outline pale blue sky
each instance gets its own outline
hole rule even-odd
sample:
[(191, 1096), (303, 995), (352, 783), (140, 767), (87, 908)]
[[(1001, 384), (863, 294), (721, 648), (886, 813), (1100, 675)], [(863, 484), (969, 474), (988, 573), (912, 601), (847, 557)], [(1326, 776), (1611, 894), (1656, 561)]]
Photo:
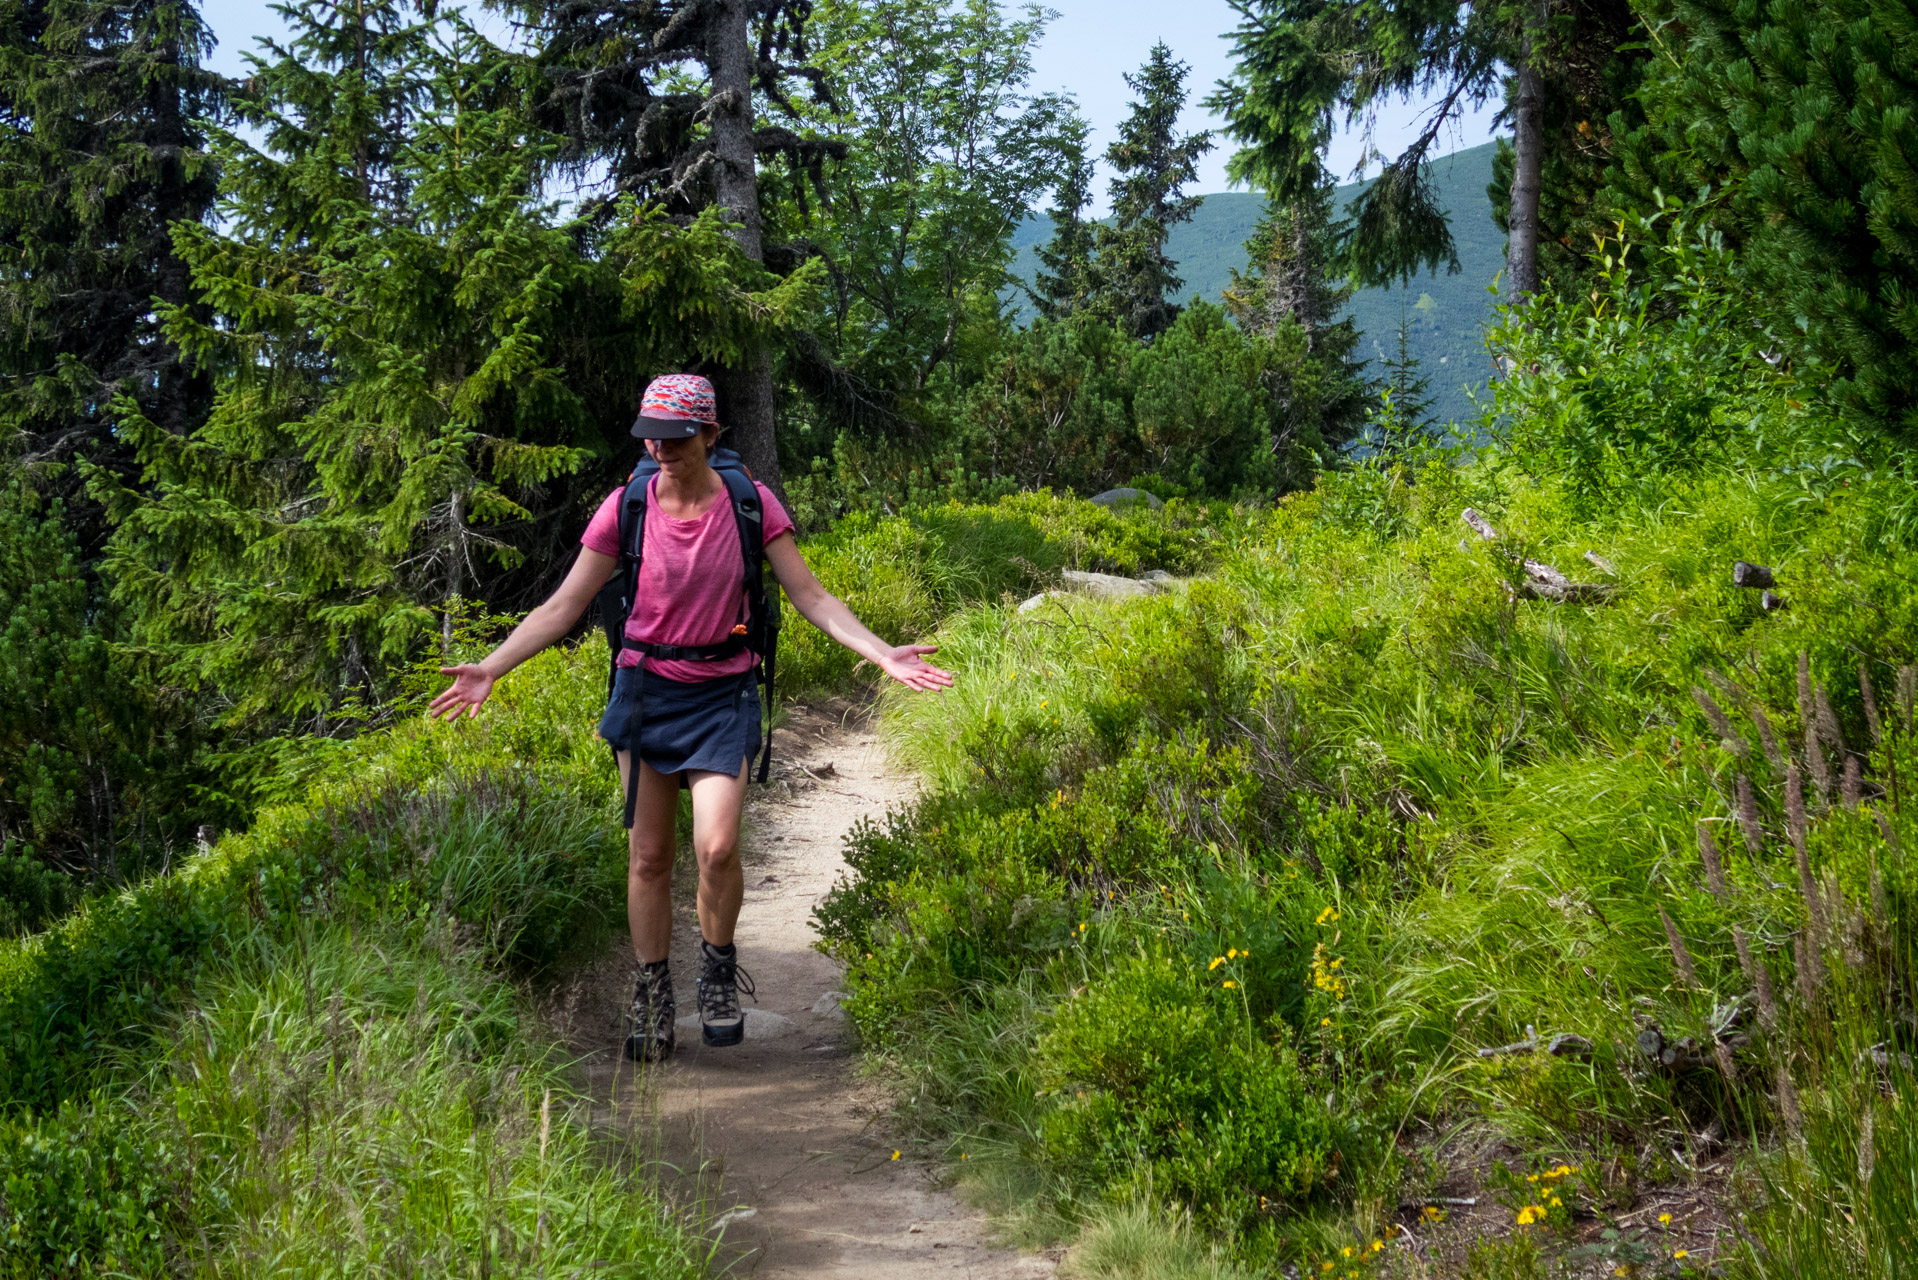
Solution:
[[(1048, 6), (1057, 12), (1035, 59), (1034, 89), (1072, 91), (1094, 130), (1092, 144), (1101, 152), (1127, 111), (1129, 94), (1121, 75), (1137, 69), (1156, 40), (1162, 39), (1192, 68), (1187, 81), (1191, 100), (1183, 121), (1187, 131), (1215, 127), (1218, 122), (1197, 105), (1231, 69), (1229, 36), (1240, 19), (1227, 0), (1053, 0)], [(258, 0), (201, 0), (202, 12), (220, 41), (211, 63), (217, 69), (233, 75), (243, 71), (242, 52), (252, 48), (255, 37), (281, 34), (279, 16)], [(1376, 142), (1389, 155), (1412, 137), (1423, 103), (1399, 105), (1382, 114)], [(1441, 154), (1490, 140), (1490, 105), (1447, 132), (1439, 145)], [(1195, 194), (1228, 190), (1224, 167), (1231, 145), (1223, 139), (1203, 161)], [(1360, 138), (1350, 134), (1335, 141), (1331, 158), (1333, 170), (1343, 181), (1361, 153)], [(504, 22), (473, 4), (466, 7), (483, 28), (504, 36)], [(1104, 212), (1106, 173), (1095, 186), (1100, 212)], [(1047, 195), (1035, 192), (1035, 205), (1044, 205)]]

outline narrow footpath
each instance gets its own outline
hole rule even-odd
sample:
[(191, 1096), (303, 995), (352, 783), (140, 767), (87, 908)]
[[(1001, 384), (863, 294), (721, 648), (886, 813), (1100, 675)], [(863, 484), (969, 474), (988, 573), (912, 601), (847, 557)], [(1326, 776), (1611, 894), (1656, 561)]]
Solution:
[(745, 819), (746, 894), (738, 933), (741, 966), (757, 984), (757, 1004), (747, 998), (747, 1041), (730, 1050), (703, 1047), (692, 1007), (697, 939), (690, 854), (682, 852), (677, 877), (673, 966), (681, 1018), (678, 1054), (662, 1068), (638, 1069), (618, 1052), (633, 976), (625, 937), (567, 991), (560, 1014), (563, 1032), (576, 1051), (600, 1120), (633, 1134), (660, 1164), (664, 1192), (719, 1234), (720, 1273), (766, 1280), (820, 1277), (900, 1278), (964, 1276), (978, 1280), (1035, 1280), (1055, 1274), (1054, 1260), (990, 1246), (984, 1221), (933, 1180), (934, 1170), (901, 1155), (885, 1130), (885, 1095), (861, 1077), (838, 1000), (842, 970), (815, 949), (811, 910), (843, 871), (842, 840), (861, 817), (879, 818), (910, 795), (909, 782), (891, 773), (860, 709), (839, 705), (793, 713), (777, 735), (774, 769), (785, 782), (753, 790)]

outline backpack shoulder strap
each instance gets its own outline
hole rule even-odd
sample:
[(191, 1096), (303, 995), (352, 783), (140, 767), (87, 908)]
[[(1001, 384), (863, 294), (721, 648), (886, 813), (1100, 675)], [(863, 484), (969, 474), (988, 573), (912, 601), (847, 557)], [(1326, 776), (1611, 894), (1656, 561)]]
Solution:
[(721, 466), (717, 469), (727, 488), (741, 539), (741, 551), (746, 561), (749, 590), (759, 582), (763, 548), (763, 506), (755, 483), (742, 467)]
[(620, 497), (617, 512), (620, 567), (602, 590), (599, 600), (602, 626), (609, 646), (609, 697), (621, 653), (626, 645), (625, 629), (635, 597), (640, 559), (643, 547), (645, 515), (651, 471), (636, 467)]
[(619, 541), (622, 560), (635, 576), (643, 552), (644, 518), (650, 495), (650, 485), (657, 470), (636, 468), (630, 477), (619, 508)]
[(760, 759), (758, 782), (766, 783), (770, 769), (773, 678), (776, 658), (778, 624), (764, 578), (764, 506), (756, 484), (744, 466), (733, 457), (716, 461), (716, 468), (727, 486), (734, 513), (744, 565), (743, 587), (747, 598), (749, 642), (762, 658), (758, 678), (765, 688), (766, 735)]

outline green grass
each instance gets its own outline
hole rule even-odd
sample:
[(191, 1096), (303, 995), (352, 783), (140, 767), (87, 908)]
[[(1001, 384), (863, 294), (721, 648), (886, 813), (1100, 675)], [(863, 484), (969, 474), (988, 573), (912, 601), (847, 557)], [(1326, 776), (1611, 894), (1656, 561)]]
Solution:
[[(1535, 1158), (1615, 1170), (1579, 1190), (1582, 1205), (1613, 1213), (1651, 1135), (1718, 1124), (1751, 1139), (1776, 1185), (1761, 1230), (1805, 1234), (1795, 1258), (1903, 1236), (1904, 1210), (1873, 1210), (1876, 1227), (1807, 1219), (1791, 1198), (1869, 1203), (1862, 1189), (1831, 1184), (1856, 1151), (1832, 1139), (1822, 1163), (1788, 1156), (1774, 1081), (1782, 1065), (1831, 1134), (1858, 1123), (1862, 1095), (1831, 1091), (1861, 1048), (1900, 1036), (1884, 991), (1908, 980), (1891, 954), (1845, 938), (1902, 937), (1906, 864), (1869, 815), (1833, 809), (1808, 825), (1812, 866), (1836, 878), (1847, 921), (1824, 946), (1831, 984), (1810, 1003), (1790, 1000), (1777, 1033), (1742, 1054), (1736, 1089), (1645, 1070), (1632, 1044), (1644, 1024), (1709, 1041), (1714, 1010), (1752, 992), (1733, 945), (1733, 925), (1757, 940), (1778, 991), (1793, 988), (1792, 936), (1806, 926), (1781, 782), (1764, 759), (1754, 720), (1728, 698), (1739, 750), (1723, 745), (1690, 693), (1709, 669), (1739, 682), (1804, 765), (1794, 668), (1804, 651), (1869, 779), (1909, 778), (1918, 756), (1902, 728), (1873, 749), (1856, 669), (1872, 673), (1886, 724), (1898, 669), (1918, 654), (1918, 556), (1880, 533), (1896, 486), (1842, 488), (1811, 501), (1789, 476), (1733, 466), (1664, 479), (1653, 503), (1589, 514), (1554, 485), (1494, 457), (1471, 467), (1341, 476), (1271, 512), (1218, 521), (1213, 570), (1172, 596), (1119, 605), (1069, 599), (1022, 616), (1005, 603), (955, 613), (937, 634), (960, 684), (942, 699), (888, 697), (886, 729), (930, 786), (917, 808), (853, 841), (854, 876), (821, 907), (822, 927), (853, 973), (850, 1009), (871, 1050), (899, 1075), (909, 1118), (936, 1147), (973, 1146), (1034, 1170), (1044, 1213), (1102, 1223), (1114, 1200), (1193, 1222), (1243, 1266), (1336, 1259), (1355, 1232), (1384, 1234), (1409, 1178), (1397, 1142), (1484, 1126)], [(1620, 595), (1604, 607), (1513, 600), (1510, 563), (1466, 534), (1458, 513), (1475, 505), (1531, 555), (1572, 570), (1589, 547), (1617, 564)], [(1474, 1050), (1521, 1040), (1529, 1027), (1591, 1039), (1590, 1060), (1526, 1055), (1484, 1062)], [(1792, 608), (1768, 615), (1728, 581), (1735, 557), (1774, 565)], [(1733, 820), (1737, 775), (1752, 778), (1765, 844), (1752, 859)], [(1721, 903), (1703, 882), (1695, 825), (1717, 830), (1731, 895)], [(1872, 1190), (1915, 1207), (1903, 1157), (1889, 1153)], [(1222, 1054), (1248, 1037), (1278, 1059), (1274, 1074), (1233, 1066)], [(1213, 1162), (1200, 1170), (1168, 1135), (1189, 1124)], [(1909, 807), (1885, 802), (1900, 849), (1918, 838)], [(1196, 1015), (1216, 1029), (1212, 1055), (1173, 1027)], [(1517, 1245), (1483, 1258), (1484, 1267), (1546, 1266)], [(1697, 984), (1678, 971), (1660, 912), (1683, 937)], [(1317, 1152), (1302, 1164), (1271, 1164), (1278, 1151)], [(1889, 905), (1871, 907), (1874, 859)], [(1882, 1149), (1901, 1151), (1902, 1112)], [(1755, 1250), (1742, 1265), (1783, 1274)], [(1097, 1116), (1091, 1147), (1075, 1116)], [(1205, 1097), (1239, 1099), (1215, 1115)]]
[(413, 720), (327, 751), (292, 798), (185, 866), (83, 907), (41, 934), (0, 945), (0, 1276), (604, 1274), (687, 1277), (703, 1273), (706, 1245), (667, 1210), (635, 1160), (589, 1127), (549, 1035), (527, 1009), (525, 990), (597, 952), (620, 914), (625, 856), (612, 808), (614, 785), (590, 726), (602, 652), (593, 647), (539, 657), (480, 722), (452, 727)]

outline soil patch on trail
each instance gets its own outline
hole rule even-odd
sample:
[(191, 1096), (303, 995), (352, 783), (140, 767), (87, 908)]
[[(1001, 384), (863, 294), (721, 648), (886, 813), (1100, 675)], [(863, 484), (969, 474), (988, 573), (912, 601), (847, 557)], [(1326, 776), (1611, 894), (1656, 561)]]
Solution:
[(672, 961), (681, 1020), (676, 1058), (657, 1068), (639, 1068), (620, 1053), (634, 973), (626, 937), (563, 991), (554, 1016), (577, 1053), (596, 1121), (632, 1134), (660, 1163), (664, 1192), (716, 1230), (722, 1273), (781, 1280), (802, 1277), (970, 1277), (976, 1280), (1036, 1280), (1054, 1275), (1054, 1261), (991, 1246), (984, 1222), (935, 1181), (936, 1169), (901, 1155), (885, 1130), (886, 1096), (859, 1074), (843, 1013), (836, 1007), (842, 970), (815, 949), (811, 910), (843, 871), (842, 840), (861, 818), (877, 818), (912, 795), (910, 782), (889, 769), (864, 708), (838, 703), (793, 712), (776, 735), (774, 786), (751, 789), (744, 841), (746, 894), (737, 936), (741, 966), (757, 986), (757, 1003), (747, 998), (747, 1037), (741, 1046), (714, 1050), (702, 1045), (692, 1004), (697, 947), (690, 852), (680, 857)]

